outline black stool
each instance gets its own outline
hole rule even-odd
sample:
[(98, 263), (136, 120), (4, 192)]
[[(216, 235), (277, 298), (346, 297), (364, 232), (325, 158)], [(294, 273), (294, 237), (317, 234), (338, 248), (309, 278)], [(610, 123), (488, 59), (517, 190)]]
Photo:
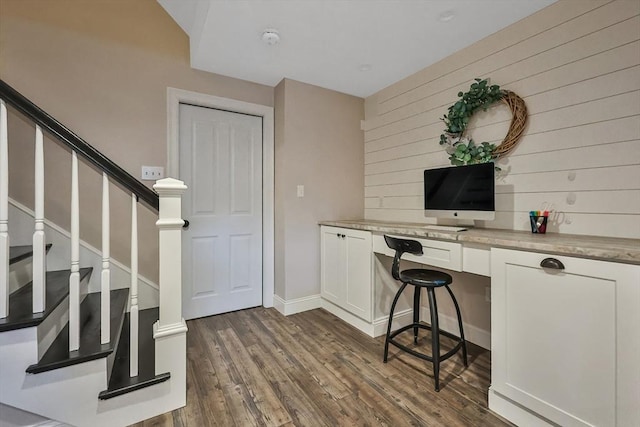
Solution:
[[(415, 356), (433, 363), (433, 367), (435, 382), (435, 390), (439, 392), (439, 378), (440, 362), (454, 355), (458, 350), (462, 349), (464, 366), (468, 367), (467, 356), (467, 351), (460, 311), (456, 298), (448, 285), (452, 283), (452, 277), (448, 274), (436, 270), (420, 269), (410, 269), (399, 272), (400, 257), (406, 252), (416, 255), (423, 255), (422, 246), (418, 241), (394, 238), (386, 235), (384, 237), (387, 244), (395, 253), (392, 269), (392, 275), (396, 280), (400, 280), (402, 284), (395, 296), (390, 311), (384, 351), (384, 364), (387, 360), (389, 343)], [(442, 286), (446, 288), (453, 301), (456, 310), (460, 333), (460, 337), (439, 329), (437, 305), (434, 289)], [(398, 300), (407, 285), (414, 285), (413, 323), (391, 333), (393, 314)], [(418, 352), (394, 340), (397, 335), (412, 328), (416, 345), (420, 328), (432, 331), (432, 356)], [(431, 325), (421, 324), (419, 318), (421, 288), (427, 288), (431, 318)], [(440, 334), (458, 341), (454, 348), (440, 356), (440, 345), (439, 338)]]

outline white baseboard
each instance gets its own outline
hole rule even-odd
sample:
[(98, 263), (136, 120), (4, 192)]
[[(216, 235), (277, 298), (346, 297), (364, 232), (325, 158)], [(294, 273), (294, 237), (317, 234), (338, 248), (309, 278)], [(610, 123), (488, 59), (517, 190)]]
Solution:
[[(47, 243), (54, 243), (47, 255), (47, 266), (48, 270), (68, 269), (70, 264), (69, 260), (70, 244), (71, 237), (69, 231), (46, 219), (44, 220)], [(10, 233), (13, 245), (30, 245), (35, 213), (29, 208), (14, 200), (9, 198)], [(102, 258), (101, 251), (83, 240), (80, 240), (81, 253), (80, 254), (81, 267), (94, 267), (89, 283), (90, 292), (98, 292), (100, 288), (100, 272), (102, 264)], [(146, 277), (138, 275), (140, 310), (159, 306), (159, 286)], [(129, 267), (115, 259), (111, 258), (112, 289), (129, 286), (131, 271)]]
[(325, 299), (321, 299), (321, 308), (322, 308), (354, 327), (368, 335), (374, 338), (374, 327), (372, 323), (364, 320), (350, 313), (338, 306)]
[(493, 390), (490, 386), (488, 396), (488, 405), (490, 410), (519, 426), (542, 427), (552, 427), (556, 425), (543, 418), (538, 416), (532, 412)]
[[(332, 303), (322, 298), (321, 303), (323, 308), (371, 337), (377, 337), (386, 334), (388, 316), (379, 317), (372, 322), (366, 321), (352, 314)], [(469, 324), (463, 323), (465, 334), (465, 340), (484, 348), (490, 350), (491, 346), (491, 336), (490, 332)], [(439, 314), (439, 325), (442, 330), (449, 332), (457, 336), (459, 335), (458, 323), (456, 318), (441, 314)], [(406, 309), (394, 314), (393, 326), (393, 330), (396, 330), (411, 323), (413, 319), (412, 309)], [(428, 308), (422, 306), (420, 319), (429, 323), (430, 316)]]
[[(413, 313), (412, 309), (406, 309), (398, 312), (394, 313), (394, 316), (392, 326), (392, 332), (400, 328), (410, 324), (413, 320)], [(388, 324), (388, 316), (384, 316), (374, 320), (374, 326), (373, 324), (374, 332), (374, 338), (382, 335), (386, 335)]]
[[(465, 340), (488, 350), (491, 350), (491, 332), (482, 329), (463, 321)], [(459, 337), (459, 330), (457, 318), (439, 313), (438, 317), (440, 329), (448, 332)], [(420, 319), (430, 324), (430, 313), (428, 307), (421, 307), (421, 314)]]
[(274, 295), (274, 307), (282, 314), (286, 316), (322, 307), (321, 306), (321, 295), (315, 295), (289, 300), (285, 300), (277, 295)]

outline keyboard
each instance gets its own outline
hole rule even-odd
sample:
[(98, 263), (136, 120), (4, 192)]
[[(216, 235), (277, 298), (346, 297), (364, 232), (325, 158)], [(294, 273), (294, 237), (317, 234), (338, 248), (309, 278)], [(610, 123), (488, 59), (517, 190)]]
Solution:
[(423, 228), (430, 230), (442, 231), (457, 232), (465, 231), (469, 228), (465, 227), (447, 226), (431, 225), (427, 225)]

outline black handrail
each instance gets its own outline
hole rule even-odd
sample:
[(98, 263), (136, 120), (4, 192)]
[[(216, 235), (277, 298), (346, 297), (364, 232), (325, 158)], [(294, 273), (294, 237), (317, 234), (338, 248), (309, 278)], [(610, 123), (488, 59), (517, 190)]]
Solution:
[(0, 79), (0, 98), (28, 117), (58, 140), (111, 177), (115, 182), (137, 196), (138, 200), (143, 202), (156, 211), (159, 211), (159, 197), (157, 193), (146, 186), (73, 132), (64, 125), (44, 111), (5, 82)]

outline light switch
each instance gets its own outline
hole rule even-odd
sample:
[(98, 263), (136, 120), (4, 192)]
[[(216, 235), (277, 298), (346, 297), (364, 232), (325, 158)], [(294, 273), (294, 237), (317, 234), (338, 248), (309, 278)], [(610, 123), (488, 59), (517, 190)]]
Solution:
[(297, 197), (301, 198), (304, 197), (304, 185), (298, 185), (297, 188)]
[(158, 166), (142, 166), (142, 170), (141, 179), (144, 180), (150, 180), (155, 181), (164, 178), (164, 167)]

